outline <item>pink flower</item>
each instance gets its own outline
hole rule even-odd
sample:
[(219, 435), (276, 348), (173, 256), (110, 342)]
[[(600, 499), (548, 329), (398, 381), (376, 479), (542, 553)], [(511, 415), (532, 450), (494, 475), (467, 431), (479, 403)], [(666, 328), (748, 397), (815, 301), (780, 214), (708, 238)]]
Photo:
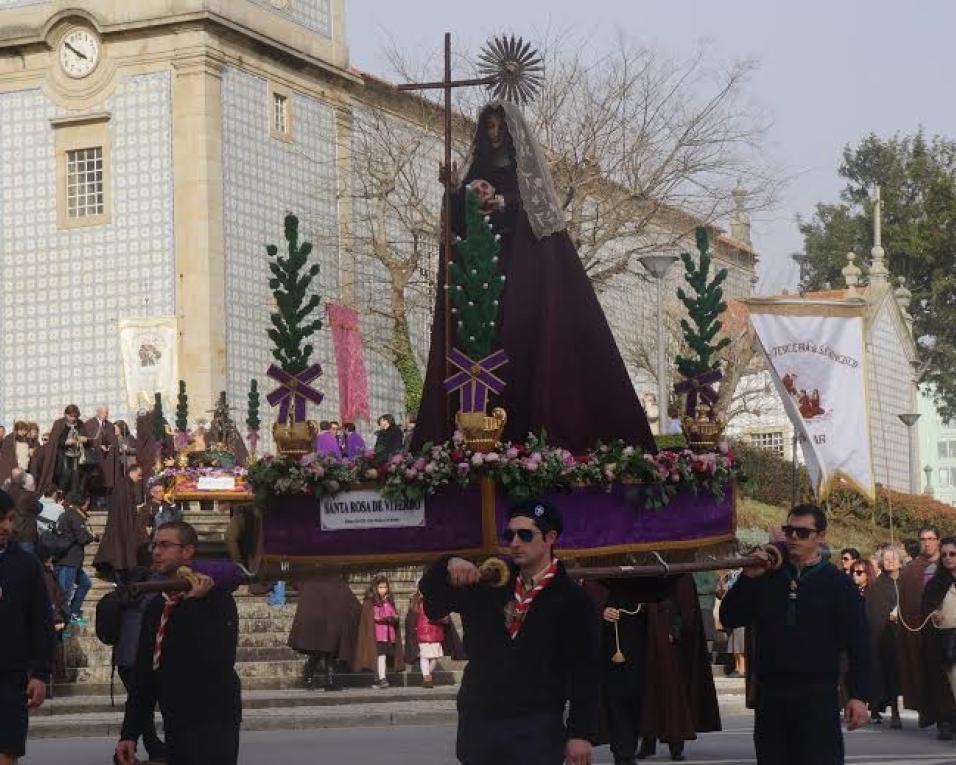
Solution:
[(455, 430), (452, 437), (452, 440), (455, 445), (460, 445), (464, 442), (465, 438), (463, 433), (459, 430)]
[(635, 452), (634, 446), (628, 446), (624, 448), (622, 453), (624, 457), (631, 457)]
[(414, 467), (405, 470), (405, 477), (410, 480), (414, 479), (419, 475), (418, 471)]
[(484, 462), (485, 457), (481, 452), (477, 452), (472, 456), (471, 461), (474, 466), (481, 466)]
[(539, 462), (530, 459), (525, 461), (524, 465), (525, 469), (531, 472), (536, 472), (539, 467)]
[(300, 459), (299, 464), (304, 467), (311, 465), (318, 458), (317, 454), (313, 452), (305, 455)]
[(461, 474), (467, 474), (470, 469), (470, 465), (466, 462), (462, 462), (457, 465), (458, 472)]
[(483, 456), (486, 463), (498, 462), (501, 456), (496, 452), (490, 452)]
[(426, 460), (423, 458), (418, 458), (414, 464), (414, 468), (419, 472), (423, 470), (426, 464)]
[(325, 474), (325, 468), (318, 464), (312, 465), (311, 471), (314, 476), (318, 478), (322, 478)]
[(424, 468), (424, 472), (430, 475), (436, 471), (437, 467), (434, 462), (428, 462)]
[(401, 465), (405, 460), (405, 455), (401, 453), (397, 453), (393, 455), (390, 461), (392, 465)]
[(518, 449), (514, 447), (510, 447), (506, 450), (505, 455), (509, 460), (513, 460), (517, 458), (519, 454)]
[(612, 481), (615, 479), (615, 475), (614, 471), (611, 467), (607, 467), (604, 471), (604, 476), (608, 481)]
[(542, 460), (542, 455), (540, 451), (535, 451), (530, 455), (530, 459), (535, 461), (536, 462), (540, 463)]
[(375, 459), (375, 453), (373, 449), (366, 449), (363, 453), (363, 458), (370, 461)]

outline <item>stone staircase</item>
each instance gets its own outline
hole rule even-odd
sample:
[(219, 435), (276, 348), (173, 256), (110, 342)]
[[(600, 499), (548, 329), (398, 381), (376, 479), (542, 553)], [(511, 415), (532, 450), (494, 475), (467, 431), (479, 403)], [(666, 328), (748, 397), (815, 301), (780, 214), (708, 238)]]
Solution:
[[(287, 605), (275, 607), (268, 605), (264, 596), (250, 594), (247, 587), (241, 587), (235, 594), (240, 619), (237, 669), (244, 689), (259, 691), (298, 689), (302, 687), (301, 678), (304, 658), (286, 645), (295, 612), (296, 595), (294, 590), (287, 589)], [(99, 599), (113, 588), (112, 584), (97, 578), (91, 564), (99, 545), (93, 543), (86, 548), (86, 569), (94, 584), (82, 609), (90, 625), (83, 627), (74, 626), (64, 644), (68, 682), (54, 687), (54, 695), (96, 698), (109, 693), (111, 674), (111, 648), (100, 643), (95, 634), (95, 607)], [(217, 511), (186, 512), (184, 519), (195, 527), (202, 543), (221, 543), (229, 516)], [(396, 602), (403, 614), (421, 570), (409, 567), (390, 571)], [(458, 683), (462, 668), (462, 664), (445, 660), (443, 670), (436, 673), (437, 683)], [(421, 675), (411, 666), (412, 671), (390, 675), (389, 680), (395, 686), (413, 686), (421, 684)], [(341, 682), (345, 687), (369, 687), (372, 677), (366, 674), (356, 675), (340, 674)], [(350, 583), (359, 598), (363, 597), (372, 572), (350, 574)], [(101, 536), (106, 522), (106, 512), (93, 512), (90, 520), (93, 531)], [(122, 688), (117, 677), (115, 687)]]

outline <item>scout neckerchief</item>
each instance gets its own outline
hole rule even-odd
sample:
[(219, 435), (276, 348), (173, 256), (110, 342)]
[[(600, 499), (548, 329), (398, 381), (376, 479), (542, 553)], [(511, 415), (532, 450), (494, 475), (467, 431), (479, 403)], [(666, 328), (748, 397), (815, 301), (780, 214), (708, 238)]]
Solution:
[(162, 648), (168, 621), (172, 610), (184, 597), (185, 593), (163, 593), (163, 597), (165, 602), (157, 632), (154, 647), (152, 667), (154, 671), (159, 669), (162, 656)]
[(798, 572), (796, 568), (792, 563), (788, 563), (784, 570), (789, 582), (788, 605), (785, 621), (786, 626), (794, 626), (796, 623), (796, 608), (799, 585), (804, 581), (825, 567), (829, 565), (829, 561), (821, 558), (818, 562), (810, 566), (805, 567)]
[(516, 577), (513, 608), (507, 625), (509, 634), (512, 639), (516, 638), (522, 626), (524, 619), (534, 600), (542, 590), (546, 588), (554, 578), (558, 569), (558, 559), (554, 558), (536, 583), (528, 590), (521, 577)]

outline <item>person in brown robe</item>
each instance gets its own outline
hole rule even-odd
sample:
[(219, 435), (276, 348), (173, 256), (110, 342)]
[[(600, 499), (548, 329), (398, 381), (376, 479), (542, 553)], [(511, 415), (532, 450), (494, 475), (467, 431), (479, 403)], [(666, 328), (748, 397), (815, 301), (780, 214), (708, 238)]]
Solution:
[(93, 448), (98, 456), (98, 462), (91, 467), (91, 489), (93, 493), (101, 496), (111, 494), (114, 488), (116, 479), (117, 438), (114, 424), (109, 419), (109, 411), (107, 407), (103, 406), (97, 408), (95, 417), (88, 419), (84, 424), (84, 433), (89, 440), (87, 446)]
[(46, 485), (41, 485), (41, 477), (48, 473), (52, 476), (52, 470), (48, 470), (47, 463), (51, 461), (53, 452), (53, 448), (50, 443), (50, 434), (47, 433), (39, 438), (39, 443), (34, 448), (30, 459), (29, 468), (29, 472), (36, 478), (38, 489), (38, 493), (44, 493), (52, 487), (52, 480)]
[[(491, 348), (504, 350), (510, 361), (493, 372), (507, 384), (500, 396), (491, 395), (491, 406), (501, 406), (508, 412), (502, 441), (524, 442), (530, 433), (547, 432), (549, 442), (578, 453), (592, 449), (599, 440), (605, 443), (620, 439), (654, 453), (656, 449), (648, 421), (591, 282), (566, 228), (565, 218), (541, 150), (516, 105), (496, 102), (486, 106), (478, 117), (471, 162), (460, 186), (454, 177), (451, 207), (453, 233), (466, 238), (463, 212), (467, 185), (481, 181), (492, 196), (484, 196), (482, 210), (496, 235), (500, 235), (500, 273), (505, 280), (496, 319), (496, 335)], [(423, 394), (411, 446), (415, 451), (427, 442), (442, 443), (452, 438), (457, 396), (448, 397), (443, 384), (448, 375), (446, 357), (446, 252), (441, 250), (433, 324)]]
[(335, 678), (335, 666), (338, 661), (349, 665), (353, 662), (361, 607), (343, 575), (339, 573), (330, 573), (295, 581), (299, 596), (295, 615), (287, 643), (293, 650), (307, 655), (303, 676), (304, 686), (310, 690), (315, 687), (317, 674), (321, 676), (325, 691), (340, 690)]
[[(78, 453), (82, 451), (87, 439), (82, 432), (79, 409), (73, 403), (64, 409), (64, 416), (56, 420), (51, 428), (49, 443), (49, 453), (43, 463), (37, 482), (38, 491), (43, 494), (49, 486), (54, 485), (66, 492), (75, 491), (82, 488), (82, 477)], [(68, 440), (77, 442), (75, 444), (67, 443)]]
[[(9, 479), (13, 469), (19, 467), (26, 471), (29, 467), (28, 423), (19, 421), (15, 423), (13, 431), (5, 436), (0, 443), (0, 485)], [(23, 464), (24, 451), (27, 455), (26, 464)]]
[[(387, 662), (396, 671), (400, 672), (405, 670), (404, 651), (400, 622), (394, 625), (395, 640), (382, 654), (376, 640), (376, 625), (374, 609), (386, 599), (390, 601), (393, 608), (397, 611), (389, 585), (384, 600), (378, 591), (378, 585), (383, 582), (388, 583), (387, 576), (378, 573), (372, 580), (362, 604), (352, 668), (356, 672), (367, 671), (378, 672), (379, 655), (387, 656)], [(372, 687), (387, 687), (387, 681), (383, 680)]]
[[(924, 527), (919, 531), (920, 554), (905, 566), (899, 577), (899, 615), (903, 624), (915, 628), (923, 621), (922, 601), (925, 585), (935, 570), (939, 557), (939, 533), (935, 527)], [(926, 695), (925, 680), (925, 663), (923, 655), (923, 636), (921, 632), (914, 632), (904, 627), (899, 632), (899, 666), (904, 708), (919, 711), (919, 727), (925, 727), (935, 724), (937, 720), (931, 699)]]
[(943, 603), (950, 589), (956, 585), (956, 537), (943, 537), (939, 544), (941, 555), (938, 568), (925, 586), (922, 603), (922, 617), (931, 619), (932, 623), (922, 630), (924, 671), (923, 707), (920, 711), (924, 721), (930, 714), (937, 725), (937, 738), (941, 740), (953, 740), (956, 735), (956, 697), (950, 681), (950, 674), (956, 661), (956, 628), (935, 626), (942, 617)]
[(721, 730), (719, 709), (695, 583), (690, 573), (676, 577), (672, 594), (660, 602), (647, 605), (647, 645), (641, 721), (642, 745), (638, 756), (654, 754), (657, 739), (666, 742), (669, 746), (672, 760), (683, 760), (684, 741), (696, 739), (697, 733)]
[(148, 535), (143, 516), (139, 511), (141, 493), (142, 471), (137, 465), (130, 469), (128, 476), (123, 478), (115, 486), (102, 539), (92, 563), (101, 577), (122, 581), (125, 573), (137, 565), (139, 548), (148, 542)]

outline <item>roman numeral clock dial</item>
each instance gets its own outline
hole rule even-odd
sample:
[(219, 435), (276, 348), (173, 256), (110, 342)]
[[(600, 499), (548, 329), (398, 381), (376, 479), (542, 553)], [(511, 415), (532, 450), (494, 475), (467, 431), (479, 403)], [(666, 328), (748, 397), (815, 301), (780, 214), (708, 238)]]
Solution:
[(65, 74), (73, 78), (82, 78), (91, 73), (98, 63), (100, 48), (98, 40), (92, 32), (84, 29), (74, 29), (65, 35), (59, 46), (59, 57), (60, 65)]

